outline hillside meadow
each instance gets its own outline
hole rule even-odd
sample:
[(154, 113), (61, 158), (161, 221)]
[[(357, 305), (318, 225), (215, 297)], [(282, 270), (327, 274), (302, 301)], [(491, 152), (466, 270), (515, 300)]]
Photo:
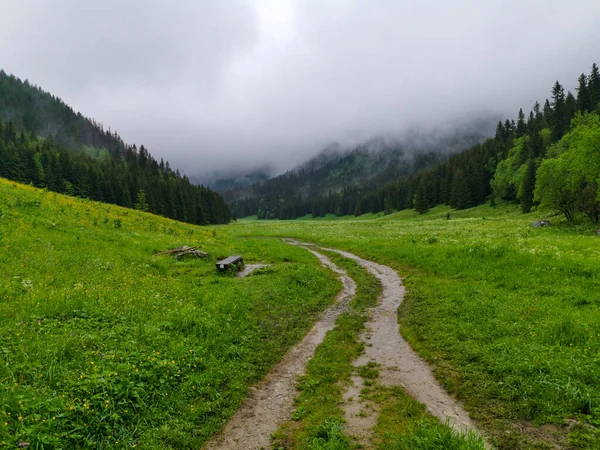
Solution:
[[(132, 210), (64, 196), (0, 179), (0, 448), (16, 448), (19, 442), (31, 444), (31, 448), (197, 448), (221, 427), (241, 403), (251, 385), (258, 381), (292, 344), (298, 341), (308, 330), (320, 312), (332, 302), (340, 286), (333, 274), (322, 269), (313, 255), (275, 239), (251, 239), (232, 236), (226, 228), (206, 229)], [(243, 254), (247, 262), (269, 263), (271, 267), (241, 280), (229, 273), (218, 274), (214, 266), (216, 259), (236, 253)], [(210, 258), (178, 261), (168, 255), (153, 257), (156, 252), (184, 245), (200, 245)]]
[(304, 240), (347, 250), (397, 269), (408, 288), (408, 296), (399, 311), (401, 333), (434, 368), (436, 376), (449, 391), (462, 401), (499, 448), (600, 448), (600, 264), (600, 238), (585, 221), (568, 224), (560, 217), (550, 216), (551, 228), (532, 228), (531, 223), (550, 214), (544, 210), (523, 215), (516, 205), (505, 204), (492, 207), (486, 205), (463, 211), (454, 211), (447, 207), (438, 207), (423, 215), (408, 210), (386, 215), (365, 215), (354, 219), (257, 222), (252, 220), (242, 221), (232, 229), (239, 235), (270, 235), (293, 236)]

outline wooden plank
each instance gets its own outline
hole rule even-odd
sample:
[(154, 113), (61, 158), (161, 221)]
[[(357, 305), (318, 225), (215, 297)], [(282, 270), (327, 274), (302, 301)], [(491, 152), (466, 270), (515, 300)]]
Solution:
[(243, 262), (243, 257), (239, 255), (234, 255), (222, 260), (217, 262), (216, 264), (216, 268), (220, 270), (224, 270), (234, 264), (236, 264), (240, 262)]
[(242, 258), (242, 257), (238, 255), (234, 255), (227, 258), (218, 262), (218, 264), (223, 264), (227, 265), (235, 263), (243, 259)]

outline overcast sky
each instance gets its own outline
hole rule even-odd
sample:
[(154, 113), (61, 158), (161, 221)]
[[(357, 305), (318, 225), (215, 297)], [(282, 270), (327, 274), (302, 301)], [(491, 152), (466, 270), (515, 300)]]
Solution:
[(126, 142), (146, 145), (155, 157), (163, 157), (189, 174), (270, 162), (279, 170), (289, 168), (332, 141), (353, 141), (377, 135), (396, 135), (409, 126), (443, 126), (486, 113), (515, 116), (520, 106), (529, 109), (535, 100), (543, 101), (556, 78), (572, 90), (581, 71), (588, 73), (592, 63), (600, 61), (600, 1), (596, 0), (437, 0), (178, 0), (22, 0), (3, 3), (0, 9), (0, 68), (43, 87), (83, 113), (118, 131)]

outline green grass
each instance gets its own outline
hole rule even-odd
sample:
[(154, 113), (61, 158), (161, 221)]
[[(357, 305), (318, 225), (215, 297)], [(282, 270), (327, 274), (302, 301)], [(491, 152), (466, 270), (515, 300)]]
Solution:
[(375, 429), (374, 439), (377, 450), (484, 450), (483, 439), (471, 433), (465, 434), (459, 434), (427, 413), (424, 406), (410, 397), (399, 387), (390, 388), (379, 385), (365, 388), (362, 396), (378, 404), (381, 411)]
[(292, 417), (294, 421), (284, 423), (274, 436), (273, 449), (331, 450), (346, 450), (361, 448), (343, 431), (344, 413), (340, 406), (343, 400), (343, 393), (351, 381), (350, 377), (354, 373), (364, 378), (369, 387), (360, 396), (377, 403), (381, 413), (374, 437), (378, 449), (438, 449), (483, 450), (482, 440), (471, 435), (467, 436), (458, 435), (425, 411), (424, 406), (410, 397), (400, 388), (388, 389), (376, 384), (379, 373), (379, 365), (371, 362), (357, 368), (353, 367), (353, 361), (362, 353), (364, 346), (358, 339), (368, 317), (368, 308), (374, 307), (381, 292), (381, 286), (378, 280), (354, 261), (341, 257), (334, 253), (325, 252), (340, 267), (344, 268), (357, 285), (357, 294), (350, 304), (351, 310), (338, 316), (335, 329), (330, 331), (307, 365), (306, 374), (299, 378), (298, 387), (301, 393), (295, 400), (296, 408)]
[[(329, 306), (340, 286), (333, 276), (320, 268), (313, 255), (275, 239), (242, 239), (230, 235), (227, 227), (209, 230), (131, 210), (67, 197), (0, 180), (0, 448), (15, 448), (19, 441), (31, 443), (31, 448), (118, 448), (135, 445), (140, 448), (197, 448), (220, 427), (239, 406), (250, 386), (263, 376), (285, 351), (306, 333), (321, 310)], [(265, 261), (272, 267), (243, 280), (215, 272), (215, 259), (235, 253), (243, 253), (247, 262)], [(152, 256), (156, 252), (185, 244), (198, 245), (211, 256), (208, 260), (175, 261), (171, 256)]]
[[(531, 222), (549, 215), (545, 211), (522, 215), (514, 205), (483, 206), (460, 212), (441, 206), (422, 216), (406, 211), (386, 215), (309, 221), (243, 221), (227, 226), (201, 228), (113, 206), (69, 198), (0, 180), (0, 446), (14, 448), (20, 439), (47, 449), (65, 447), (109, 448), (135, 444), (143, 448), (198, 448), (238, 407), (250, 387), (310, 328), (318, 313), (331, 302), (340, 284), (308, 252), (262, 236), (289, 236), (347, 250), (398, 269), (409, 290), (399, 313), (402, 334), (433, 367), (437, 379), (459, 399), (500, 449), (537, 448), (600, 448), (600, 239), (585, 222), (569, 225), (556, 216), (550, 229), (532, 229)], [(331, 364), (334, 380), (346, 377), (345, 362), (315, 358), (315, 386), (305, 383), (290, 440), (319, 448), (346, 448), (333, 386), (322, 372)], [(272, 267), (244, 280), (214, 273), (214, 259), (241, 252), (248, 262), (268, 262)], [(185, 244), (199, 245), (212, 256), (206, 261), (175, 261), (167, 256), (153, 257), (154, 252)], [(388, 445), (428, 436), (430, 440), (446, 431), (424, 424), (389, 438)], [(345, 361), (357, 352), (349, 340)], [(397, 395), (390, 397), (390, 405), (405, 402)]]
[[(433, 365), (436, 376), (448, 390), (462, 401), (499, 448), (530, 448), (554, 444), (579, 448), (594, 448), (600, 440), (600, 386), (597, 381), (600, 371), (600, 239), (585, 222), (573, 225), (564, 223), (560, 217), (550, 217), (554, 225), (547, 229), (531, 228), (533, 220), (549, 216), (543, 211), (522, 215), (515, 205), (500, 205), (495, 208), (485, 205), (465, 211), (454, 211), (441, 206), (423, 215), (401, 212), (370, 220), (315, 221), (308, 225), (301, 222), (262, 222), (260, 227), (239, 226), (235, 228), (241, 235), (264, 234), (290, 236), (347, 250), (396, 268), (404, 276), (409, 293), (399, 312), (402, 334), (419, 353)], [(557, 433), (540, 433), (542, 423), (555, 428)]]

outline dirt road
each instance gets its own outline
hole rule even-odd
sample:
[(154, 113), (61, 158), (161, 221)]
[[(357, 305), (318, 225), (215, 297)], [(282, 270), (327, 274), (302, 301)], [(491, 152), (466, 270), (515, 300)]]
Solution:
[[(410, 395), (425, 405), (428, 412), (459, 431), (463, 432), (476, 429), (467, 412), (439, 384), (433, 376), (430, 367), (412, 349), (400, 335), (397, 314), (398, 308), (403, 299), (405, 290), (397, 273), (389, 267), (363, 259), (351, 253), (334, 249), (322, 248), (354, 260), (381, 281), (383, 290), (377, 305), (370, 312), (371, 317), (361, 338), (365, 344), (365, 351), (353, 364), (358, 367), (372, 361), (379, 365), (379, 382), (385, 386), (401, 386)], [(306, 364), (329, 330), (333, 329), (337, 316), (347, 308), (356, 291), (356, 285), (345, 272), (336, 266), (325, 256), (316, 251), (316, 246), (291, 239), (284, 239), (287, 243), (303, 247), (310, 251), (327, 267), (338, 273), (344, 287), (336, 301), (299, 344), (290, 350), (271, 372), (253, 388), (249, 397), (220, 434), (208, 443), (207, 449), (266, 449), (270, 447), (270, 437), (282, 422), (290, 418), (296, 393), (295, 385), (296, 377), (304, 372)], [(377, 407), (360, 401), (361, 378), (356, 376), (344, 396), (344, 408), (346, 415), (345, 431), (366, 447), (370, 446), (372, 433), (377, 417)], [(365, 406), (372, 408), (372, 414), (364, 414)]]
[[(462, 406), (447, 393), (434, 378), (430, 368), (424, 360), (418, 356), (401, 336), (397, 319), (397, 312), (406, 291), (396, 271), (387, 266), (366, 260), (348, 252), (323, 248), (348, 258), (353, 259), (381, 281), (383, 292), (376, 307), (372, 309), (371, 317), (361, 338), (365, 345), (365, 352), (354, 362), (354, 366), (361, 366), (373, 361), (380, 365), (379, 382), (385, 386), (401, 386), (411, 396), (425, 405), (428, 412), (444, 423), (448, 420), (451, 426), (458, 431), (476, 430), (474, 424)], [(358, 399), (358, 395), (346, 395), (353, 400), (345, 402), (347, 429), (348, 433), (358, 438), (363, 444), (367, 445), (375, 422), (363, 414), (353, 414), (360, 409), (356, 403)], [(349, 389), (351, 393), (360, 391), (362, 380), (358, 377), (353, 377), (354, 386)]]
[(293, 400), (296, 395), (296, 376), (303, 374), (307, 363), (329, 330), (333, 329), (338, 315), (347, 309), (349, 301), (354, 297), (356, 290), (356, 283), (325, 256), (313, 250), (309, 250), (321, 261), (322, 266), (328, 267), (339, 275), (343, 288), (335, 302), (324, 314), (300, 343), (287, 352), (282, 359), (263, 380), (253, 387), (251, 393), (240, 409), (227, 424), (221, 433), (207, 443), (206, 448), (211, 450), (224, 449), (239, 449), (250, 450), (270, 448), (270, 437), (283, 421), (290, 418), (293, 408)]

